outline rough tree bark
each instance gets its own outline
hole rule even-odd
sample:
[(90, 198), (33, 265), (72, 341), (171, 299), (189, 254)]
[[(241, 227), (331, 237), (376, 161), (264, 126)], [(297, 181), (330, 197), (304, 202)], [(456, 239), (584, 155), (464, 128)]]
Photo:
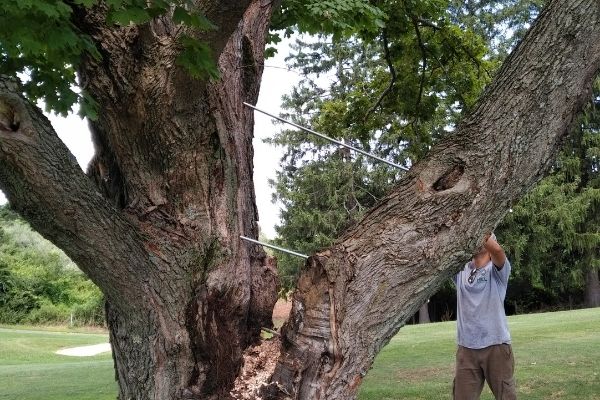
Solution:
[[(76, 9), (73, 23), (93, 38), (103, 58), (99, 61), (85, 59), (79, 70), (81, 85), (100, 105), (98, 120), (90, 123), (96, 154), (85, 175), (39, 110), (24, 100), (14, 82), (3, 77), (0, 84), (0, 183), (12, 206), (30, 222), (33, 227), (64, 250), (105, 293), (107, 302), (106, 312), (121, 399), (225, 399), (241, 365), (243, 350), (259, 338), (261, 326), (271, 327), (271, 313), (277, 297), (277, 278), (271, 269), (263, 267), (265, 254), (260, 248), (239, 242), (239, 235), (257, 237), (258, 231), (252, 176), (253, 114), (242, 103), (257, 101), (267, 31), (274, 2), (261, 0), (197, 1), (197, 5), (220, 29), (200, 35), (173, 24), (169, 18), (160, 18), (141, 26), (116, 27), (105, 23), (106, 6)], [(174, 62), (179, 52), (177, 38), (186, 32), (208, 43), (218, 60), (221, 77), (216, 83), (193, 79)]]
[[(64, 250), (106, 294), (108, 318), (120, 399), (225, 399), (240, 366), (242, 350), (257, 338), (261, 325), (268, 325), (277, 290), (274, 276), (262, 268), (264, 253), (259, 248), (239, 243), (238, 235), (258, 236), (252, 182), (252, 113), (242, 107), (242, 101), (255, 102), (260, 82), (265, 36), (274, 2), (258, 0), (197, 1), (199, 5), (220, 30), (200, 36), (211, 44), (223, 76), (218, 82), (196, 81), (175, 65), (177, 35), (184, 33), (164, 17), (145, 25), (118, 28), (104, 25), (104, 7), (78, 10), (73, 23), (92, 36), (104, 58), (99, 62), (85, 60), (80, 70), (81, 84), (100, 104), (99, 119), (90, 125), (97, 151), (86, 176), (37, 108), (21, 98), (19, 88), (8, 78), (0, 78), (0, 184), (11, 204), (40, 232)], [(559, 143), (586, 97), (591, 80), (600, 65), (600, 5), (597, 0), (554, 0), (457, 132), (438, 144), (427, 158), (403, 178), (397, 189), (333, 246), (311, 258), (300, 277), (291, 319), (284, 332), (282, 353), (266, 397), (306, 399), (352, 399), (375, 354), (468, 255), (476, 240), (499, 220), (509, 205), (545, 174)]]
[(365, 216), (363, 220), (343, 234), (332, 247), (309, 258), (299, 280), (289, 321), (283, 328), (283, 349), (270, 384), (263, 392), (267, 399), (353, 399), (376, 354), (418, 309), (467, 259), (484, 233), (494, 227), (514, 201), (546, 174), (557, 152), (560, 142), (572, 125), (583, 104), (590, 99), (591, 82), (600, 68), (600, 3), (596, 0), (556, 0), (550, 2), (528, 34), (507, 60), (472, 112), (464, 119), (455, 132), (444, 139), (432, 149), (427, 157), (404, 176), (395, 190)]

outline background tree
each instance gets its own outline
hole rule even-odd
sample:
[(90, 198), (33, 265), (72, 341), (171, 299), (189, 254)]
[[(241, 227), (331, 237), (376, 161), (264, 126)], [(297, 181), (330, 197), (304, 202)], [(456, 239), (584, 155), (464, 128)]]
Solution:
[(449, 5), (453, 21), (462, 27), (470, 29), (485, 40), (490, 50), (490, 57), (503, 60), (523, 37), (533, 22), (539, 15), (546, 0), (451, 0)]

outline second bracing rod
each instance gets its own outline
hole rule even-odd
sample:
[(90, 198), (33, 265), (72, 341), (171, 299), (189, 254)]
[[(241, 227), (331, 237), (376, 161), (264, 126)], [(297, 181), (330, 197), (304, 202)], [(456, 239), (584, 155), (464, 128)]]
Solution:
[(290, 250), (277, 246), (262, 242), (259, 241), (245, 236), (240, 236), (241, 239), (246, 241), (276, 250), (289, 254), (306, 259), (310, 256), (303, 254)]

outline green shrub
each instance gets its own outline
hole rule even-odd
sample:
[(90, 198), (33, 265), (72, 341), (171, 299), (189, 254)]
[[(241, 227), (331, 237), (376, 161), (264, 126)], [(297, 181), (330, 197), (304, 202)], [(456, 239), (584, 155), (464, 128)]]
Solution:
[(103, 325), (105, 320), (104, 315), (104, 297), (100, 291), (96, 290), (87, 294), (87, 298), (80, 302), (73, 305), (71, 309), (73, 316), (73, 321), (75, 325)]
[(28, 225), (6, 206), (0, 206), (0, 323), (60, 324), (71, 323), (81, 325), (92, 324), (101, 326), (104, 322), (104, 302), (102, 293), (76, 266), (66, 255), (47, 240), (31, 229)]
[(32, 324), (64, 324), (69, 322), (70, 314), (69, 308), (63, 304), (53, 304), (47, 300), (43, 300), (38, 308), (34, 309), (25, 316), (21, 322)]

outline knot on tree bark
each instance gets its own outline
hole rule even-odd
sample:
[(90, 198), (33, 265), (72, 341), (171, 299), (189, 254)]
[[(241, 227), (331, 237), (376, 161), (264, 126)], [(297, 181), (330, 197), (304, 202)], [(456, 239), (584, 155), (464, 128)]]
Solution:
[(32, 138), (25, 134), (28, 129), (23, 129), (31, 126), (29, 113), (23, 101), (13, 90), (18, 90), (9, 79), (5, 82), (3, 76), (0, 80), (0, 134), (3, 139), (19, 139), (26, 142)]

